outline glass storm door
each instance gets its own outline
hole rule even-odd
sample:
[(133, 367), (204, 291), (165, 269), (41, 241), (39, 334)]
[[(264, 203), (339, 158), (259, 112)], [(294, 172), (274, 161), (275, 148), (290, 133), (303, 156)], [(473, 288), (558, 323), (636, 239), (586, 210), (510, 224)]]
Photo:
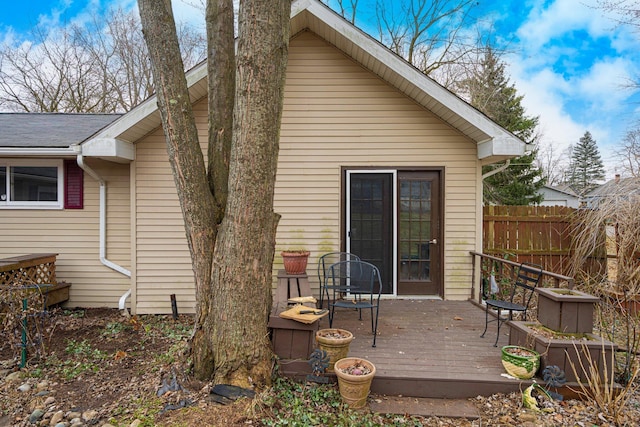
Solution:
[(382, 294), (393, 294), (394, 290), (393, 285), (394, 268), (393, 257), (394, 253), (393, 248), (394, 229), (393, 224), (393, 194), (394, 172), (366, 172), (352, 171), (347, 173), (347, 250), (357, 255), (364, 261), (370, 262), (379, 268), (383, 285)]

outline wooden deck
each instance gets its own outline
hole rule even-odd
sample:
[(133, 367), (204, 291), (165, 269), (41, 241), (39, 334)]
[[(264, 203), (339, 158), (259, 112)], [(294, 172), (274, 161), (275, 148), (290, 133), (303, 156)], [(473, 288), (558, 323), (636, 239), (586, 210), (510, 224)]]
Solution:
[[(494, 347), (496, 328), (495, 322), (490, 324), (485, 338), (480, 338), (484, 325), (484, 310), (468, 301), (423, 300), (381, 300), (377, 344), (373, 349), (369, 312), (363, 312), (363, 320), (359, 322), (357, 310), (337, 310), (332, 327), (350, 330), (356, 336), (350, 347), (349, 356), (363, 357), (374, 363), (377, 370), (372, 386), (372, 392), (380, 394), (438, 398), (465, 398), (496, 393), (521, 390), (531, 382), (510, 379), (501, 375), (505, 372), (501, 364), (500, 347), (508, 344), (509, 326), (503, 325), (498, 347)], [(320, 328), (328, 328), (328, 316), (320, 320)]]

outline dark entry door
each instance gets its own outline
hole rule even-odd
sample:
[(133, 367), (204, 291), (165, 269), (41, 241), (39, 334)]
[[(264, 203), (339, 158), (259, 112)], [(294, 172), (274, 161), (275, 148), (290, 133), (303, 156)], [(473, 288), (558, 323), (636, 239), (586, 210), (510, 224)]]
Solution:
[(439, 234), (440, 226), (440, 187), (438, 171), (416, 171), (406, 172), (398, 171), (398, 274), (397, 295), (427, 295), (442, 296), (443, 292), (441, 280), (441, 257), (440, 253), (441, 239)]
[(383, 288), (382, 292), (386, 294), (393, 294), (393, 276), (394, 272), (393, 263), (393, 189), (394, 175), (390, 173), (353, 173), (348, 173), (348, 200), (347, 229), (348, 250), (378, 267), (381, 273)]

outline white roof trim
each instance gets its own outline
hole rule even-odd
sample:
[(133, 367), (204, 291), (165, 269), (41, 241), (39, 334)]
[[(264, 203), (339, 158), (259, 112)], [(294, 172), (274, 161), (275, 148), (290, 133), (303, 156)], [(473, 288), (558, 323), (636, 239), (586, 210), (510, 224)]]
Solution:
[[(291, 14), (292, 19), (303, 13), (309, 13), (340, 36), (346, 39), (375, 61), (383, 65), (391, 72), (423, 92), (428, 100), (432, 101), (460, 121), (473, 129), (465, 130), (451, 123), (451, 119), (442, 118), (478, 144), (478, 159), (490, 163), (525, 154), (525, 144), (511, 133), (502, 128), (479, 111), (451, 92), (443, 87), (379, 43), (366, 33), (354, 26), (317, 0), (296, 0), (292, 3)], [(155, 95), (154, 95), (95, 135), (96, 139), (113, 138), (125, 141), (134, 142), (142, 133), (160, 125), (160, 118)], [(187, 73), (187, 83), (193, 100), (197, 100), (206, 94), (207, 63), (203, 62)], [(91, 139), (82, 144), (87, 144)]]
[(133, 143), (112, 138), (100, 137), (102, 138), (92, 138), (82, 145), (82, 155), (86, 157), (97, 157), (111, 161), (125, 163), (135, 159), (135, 151)]

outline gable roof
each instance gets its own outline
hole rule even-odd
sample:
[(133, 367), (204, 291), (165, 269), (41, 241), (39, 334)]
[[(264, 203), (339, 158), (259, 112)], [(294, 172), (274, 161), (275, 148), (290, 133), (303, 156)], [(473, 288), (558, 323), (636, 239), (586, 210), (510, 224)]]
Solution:
[(67, 148), (82, 142), (121, 116), (120, 114), (83, 114), (61, 113), (1, 113), (0, 118), (0, 147), (27, 148)]
[[(477, 156), (484, 164), (493, 163), (524, 154), (526, 144), (463, 100), (433, 80), (370, 36), (347, 21), (318, 0), (295, 0), (291, 7), (291, 35), (307, 30), (333, 45), (366, 69), (375, 74), (420, 105), (429, 110), (477, 144)], [(154, 95), (105, 127), (92, 137), (81, 143), (82, 155), (98, 157), (120, 162), (133, 160), (133, 143), (161, 125), (156, 96)], [(191, 69), (186, 75), (191, 101), (195, 102), (207, 96), (207, 66), (206, 61)]]
[[(498, 125), (478, 110), (430, 78), (367, 34), (344, 19), (318, 0), (295, 0), (292, 5), (291, 14), (291, 35), (308, 30), (335, 46), (366, 69), (377, 75), (401, 92), (438, 116), (468, 137), (477, 144), (478, 159), (486, 163), (491, 163), (525, 154), (525, 144), (515, 136)], [(91, 144), (133, 143), (162, 124), (154, 95), (102, 130), (94, 137), (83, 144), (83, 152), (89, 156)], [(187, 73), (187, 82), (192, 103), (207, 96), (207, 67), (205, 61)]]

